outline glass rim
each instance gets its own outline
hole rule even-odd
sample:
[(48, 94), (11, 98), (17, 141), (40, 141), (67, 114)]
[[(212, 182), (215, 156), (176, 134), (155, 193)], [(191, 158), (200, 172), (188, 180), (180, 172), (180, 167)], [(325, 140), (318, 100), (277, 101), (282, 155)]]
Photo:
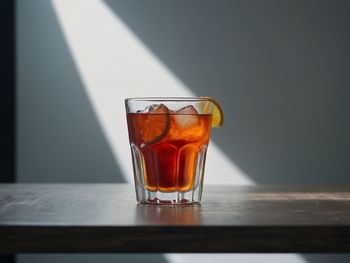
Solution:
[(157, 101), (161, 102), (161, 101), (180, 102), (185, 102), (206, 101), (210, 101), (206, 98), (200, 97), (185, 97), (187, 96), (181, 97), (168, 97), (166, 96), (162, 97), (158, 96), (160, 97), (133, 97), (125, 98), (125, 102), (129, 102), (136, 101), (134, 102), (141, 101), (147, 102), (150, 101)]

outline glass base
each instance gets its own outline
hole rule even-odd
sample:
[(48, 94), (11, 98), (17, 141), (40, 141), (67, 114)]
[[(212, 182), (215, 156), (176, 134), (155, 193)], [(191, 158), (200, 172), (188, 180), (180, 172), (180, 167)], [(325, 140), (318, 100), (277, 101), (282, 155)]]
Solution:
[(171, 205), (175, 204), (178, 205), (185, 205), (189, 204), (198, 203), (201, 201), (201, 190), (198, 186), (197, 189), (184, 192), (168, 192), (154, 191), (150, 191), (146, 189), (136, 189), (137, 197), (137, 201), (141, 203), (161, 205)]
[[(151, 150), (153, 158), (146, 162), (144, 156), (138, 147), (132, 143), (131, 146), (133, 162), (135, 185), (137, 201), (141, 203), (154, 204), (165, 204), (169, 205), (178, 204), (186, 204), (199, 203), (201, 200), (207, 145), (203, 144), (197, 152), (192, 151), (193, 155), (189, 156), (183, 155), (188, 158), (181, 158), (187, 146), (183, 147), (178, 151), (174, 152), (156, 153)], [(167, 162), (162, 166), (160, 161), (161, 157), (167, 161), (169, 160), (163, 157), (164, 155), (169, 156), (178, 162), (177, 163), (176, 167), (192, 167), (193, 169), (186, 172), (179, 173), (179, 171), (173, 167), (166, 167)], [(178, 191), (159, 191), (168, 188), (169, 190), (178, 189)], [(171, 149), (175, 146), (167, 145), (166, 149)], [(187, 188), (183, 186), (184, 182), (187, 182)], [(147, 189), (149, 186), (153, 186), (152, 190)], [(149, 170), (152, 173), (148, 174)], [(186, 190), (179, 191), (185, 188)], [(146, 165), (149, 165), (147, 169)]]

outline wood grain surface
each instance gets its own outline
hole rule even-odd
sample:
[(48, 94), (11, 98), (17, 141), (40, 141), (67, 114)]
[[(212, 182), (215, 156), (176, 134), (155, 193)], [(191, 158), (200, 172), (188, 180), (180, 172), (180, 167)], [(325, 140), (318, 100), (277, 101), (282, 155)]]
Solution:
[(0, 184), (0, 253), (38, 253), (131, 252), (303, 252), (311, 253), (350, 252), (350, 187), (244, 186), (205, 186), (201, 205), (169, 206), (144, 205), (136, 202), (133, 186), (124, 184)]

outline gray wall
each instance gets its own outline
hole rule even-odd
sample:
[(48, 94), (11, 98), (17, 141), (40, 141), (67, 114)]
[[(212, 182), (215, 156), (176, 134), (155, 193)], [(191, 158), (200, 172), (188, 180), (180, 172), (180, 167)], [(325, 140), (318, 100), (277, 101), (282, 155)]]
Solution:
[(17, 138), (17, 180), (23, 182), (123, 182), (118, 165), (115, 160), (95, 116), (88, 99), (60, 28), (55, 14), (49, 1), (17, 1), (17, 122), (18, 131)]
[(221, 102), (225, 113), (225, 125), (221, 131), (214, 131), (213, 139), (244, 172), (258, 183), (310, 183), (349, 183), (350, 161), (350, 14), (350, 1), (293, 0), (185, 1), (122, 1), (104, 0), (112, 9), (161, 60), (196, 94), (213, 96)]
[[(213, 132), (213, 139), (218, 145), (244, 172), (258, 183), (319, 184), (336, 184), (349, 183), (350, 161), (350, 102), (350, 1), (271, 1), (120, 1), (104, 0), (108, 5), (145, 44), (196, 94), (213, 96), (221, 102), (225, 113), (225, 125), (223, 129)], [(17, 76), (18, 126), (17, 143), (17, 181), (22, 182), (124, 182), (121, 173), (85, 93), (83, 86), (49, 0), (33, 0), (29, 1), (17, 1)], [(110, 262), (118, 260), (139, 261), (138, 256), (85, 256), (19, 255), (19, 262)], [(305, 255), (310, 262), (349, 262), (349, 256), (325, 256)], [(157, 255), (150, 255), (142, 261), (164, 262), (164, 257)]]

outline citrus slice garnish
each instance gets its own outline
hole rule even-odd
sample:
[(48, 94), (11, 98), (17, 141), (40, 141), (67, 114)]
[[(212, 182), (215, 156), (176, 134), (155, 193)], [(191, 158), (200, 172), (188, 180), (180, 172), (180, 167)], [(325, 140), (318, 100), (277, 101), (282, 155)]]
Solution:
[[(218, 102), (214, 99), (210, 97), (203, 96), (199, 98), (201, 98), (209, 100), (212, 104), (213, 105), (212, 120), (212, 127), (218, 128), (223, 126), (224, 116), (224, 114)], [(207, 112), (207, 110), (203, 109), (202, 110), (202, 111)]]
[(142, 139), (145, 144), (153, 144), (163, 139), (167, 134), (169, 130), (170, 126), (170, 121), (169, 110), (164, 104), (160, 104), (147, 113), (146, 113), (144, 118), (142, 119), (142, 123), (138, 124), (140, 134)]

